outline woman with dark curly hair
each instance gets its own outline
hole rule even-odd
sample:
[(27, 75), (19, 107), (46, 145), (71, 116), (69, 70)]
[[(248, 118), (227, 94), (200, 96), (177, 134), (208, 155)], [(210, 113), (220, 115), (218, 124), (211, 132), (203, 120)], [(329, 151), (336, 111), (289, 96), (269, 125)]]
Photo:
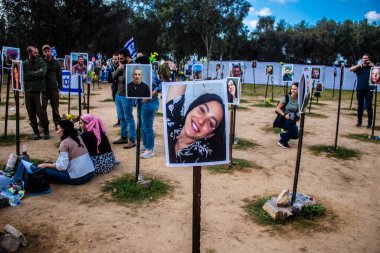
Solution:
[(225, 109), (223, 100), (219, 95), (207, 93), (196, 98), (189, 106), (186, 113), (184, 109), (186, 85), (174, 85), (169, 88), (166, 100), (166, 115), (167, 121), (168, 143), (169, 163), (194, 163), (209, 162), (226, 161), (226, 143), (225, 120)]
[(51, 164), (47, 163), (40, 164), (38, 167), (43, 168), (50, 181), (56, 181), (68, 184), (76, 185), (83, 184), (91, 180), (94, 174), (94, 166), (87, 149), (77, 132), (74, 128), (74, 124), (70, 121), (66, 120), (60, 120), (57, 125), (57, 135), (60, 139), (59, 154), (57, 161)]

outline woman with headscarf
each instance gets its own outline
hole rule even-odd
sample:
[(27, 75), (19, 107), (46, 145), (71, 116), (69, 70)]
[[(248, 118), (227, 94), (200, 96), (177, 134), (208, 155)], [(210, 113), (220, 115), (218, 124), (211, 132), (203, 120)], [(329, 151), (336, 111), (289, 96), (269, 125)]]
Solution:
[(107, 173), (117, 166), (119, 163), (115, 158), (115, 156), (112, 150), (108, 139), (106, 133), (105, 127), (103, 123), (100, 118), (96, 117), (91, 114), (86, 114), (81, 116), (79, 122), (82, 132), (81, 137), (83, 141), (89, 152), (90, 156), (95, 168), (95, 174), (103, 174)]

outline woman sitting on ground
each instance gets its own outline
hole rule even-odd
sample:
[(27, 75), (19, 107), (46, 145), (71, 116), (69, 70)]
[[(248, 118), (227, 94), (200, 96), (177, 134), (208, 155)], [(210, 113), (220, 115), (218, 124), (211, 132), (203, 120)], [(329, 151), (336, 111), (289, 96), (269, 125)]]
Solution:
[(90, 156), (95, 168), (95, 174), (103, 174), (107, 173), (117, 166), (119, 163), (115, 158), (115, 156), (112, 150), (108, 139), (106, 135), (106, 131), (103, 123), (100, 118), (96, 117), (91, 114), (86, 114), (82, 116), (81, 115), (79, 123), (82, 131), (81, 137), (86, 147), (89, 152)]
[(60, 139), (59, 154), (57, 161), (51, 164), (47, 163), (40, 164), (38, 167), (45, 168), (45, 172), (51, 182), (52, 181), (62, 182), (68, 184), (76, 185), (83, 184), (91, 180), (94, 174), (94, 167), (87, 149), (83, 143), (77, 132), (74, 128), (74, 124), (70, 121), (66, 120), (60, 120), (57, 125), (57, 134)]
[(298, 83), (292, 83), (291, 90), (290, 94), (286, 94), (286, 96), (282, 97), (275, 111), (279, 115), (283, 116), (282, 119), (278, 123), (280, 128), (281, 128), (287, 131), (280, 133), (280, 139), (278, 145), (284, 148), (288, 148), (290, 147), (288, 143), (289, 139), (298, 139), (298, 128), (296, 122), (298, 119), (297, 113), (299, 112), (298, 97)]

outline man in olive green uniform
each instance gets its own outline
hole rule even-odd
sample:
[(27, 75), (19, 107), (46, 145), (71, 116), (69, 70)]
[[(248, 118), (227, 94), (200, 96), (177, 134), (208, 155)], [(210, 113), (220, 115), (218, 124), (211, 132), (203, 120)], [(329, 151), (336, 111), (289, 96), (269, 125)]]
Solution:
[(62, 73), (60, 65), (58, 61), (52, 57), (52, 53), (50, 45), (44, 45), (42, 48), (44, 59), (47, 66), (47, 71), (45, 76), (46, 90), (46, 94), (47, 104), (50, 100), (51, 109), (52, 107), (53, 120), (56, 128), (59, 121), (60, 121), (59, 104), (59, 91), (62, 87)]
[(28, 59), (23, 62), (24, 80), (25, 99), (25, 103), (30, 123), (33, 130), (33, 134), (32, 137), (34, 141), (40, 139), (40, 136), (38, 128), (37, 118), (38, 116), (40, 124), (44, 130), (43, 139), (49, 139), (49, 124), (46, 109), (47, 105), (46, 98), (46, 90), (45, 77), (47, 69), (46, 64), (42, 58), (38, 58), (38, 49), (33, 46), (29, 46), (26, 50), (28, 54)]

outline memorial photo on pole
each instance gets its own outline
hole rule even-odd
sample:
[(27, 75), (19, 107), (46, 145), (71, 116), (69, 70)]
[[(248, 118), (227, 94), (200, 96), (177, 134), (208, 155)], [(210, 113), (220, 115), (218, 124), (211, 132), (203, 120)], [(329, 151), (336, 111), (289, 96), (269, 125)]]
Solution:
[(306, 73), (307, 72), (303, 72), (303, 73), (301, 76), (298, 87), (298, 100), (299, 110), (300, 112), (304, 112), (309, 102), (310, 97), (311, 93), (311, 82), (312, 82), (310, 78)]
[(12, 76), (12, 86), (13, 90), (22, 91), (23, 89), (23, 82), (22, 61), (14, 60), (12, 60), (12, 68), (11, 66), (12, 72), (11, 70)]
[(230, 66), (230, 76), (233, 77), (237, 77), (241, 78), (243, 74), (243, 70), (242, 68), (243, 64), (241, 63), (230, 63), (229, 68)]
[(266, 75), (273, 75), (273, 65), (266, 65)]
[(71, 59), (70, 55), (65, 55), (64, 65), (64, 69), (70, 71), (71, 69)]
[(226, 164), (229, 162), (228, 141), (228, 115), (226, 85), (222, 80), (212, 80), (193, 83), (186, 82), (166, 83), (163, 88), (163, 95), (164, 119), (166, 162), (167, 166), (171, 167), (196, 166), (222, 164)]
[(126, 97), (129, 98), (144, 99), (152, 97), (151, 93), (152, 81), (152, 68), (151, 64), (126, 64)]
[(20, 58), (20, 50), (19, 48), (7, 47), (3, 47), (2, 50), (1, 58), (2, 60), (2, 64), (3, 68), (10, 69), (12, 65), (12, 60), (19, 60)]
[(283, 65), (282, 68), (282, 81), (285, 82), (292, 82), (293, 80), (293, 75), (294, 71), (293, 73), (294, 66), (292, 65)]
[(319, 80), (320, 78), (321, 68), (319, 67), (312, 67), (311, 72), (311, 79), (315, 80)]
[(370, 71), (370, 84), (373, 85), (380, 85), (380, 67), (372, 67)]
[(203, 66), (200, 64), (195, 64), (193, 65), (192, 66), (192, 73), (191, 75), (193, 80), (202, 80), (202, 72)]
[(65, 59), (63, 58), (57, 58), (57, 60), (59, 63), (62, 71), (63, 70), (65, 69)]
[(228, 104), (239, 105), (240, 101), (241, 91), (240, 78), (236, 77), (228, 77), (227, 79), (226, 77), (227, 96), (228, 100)]
[(77, 75), (75, 74), (86, 75), (87, 73), (87, 67), (88, 57), (87, 53), (77, 53), (73, 52), (70, 54), (70, 58), (71, 74)]

